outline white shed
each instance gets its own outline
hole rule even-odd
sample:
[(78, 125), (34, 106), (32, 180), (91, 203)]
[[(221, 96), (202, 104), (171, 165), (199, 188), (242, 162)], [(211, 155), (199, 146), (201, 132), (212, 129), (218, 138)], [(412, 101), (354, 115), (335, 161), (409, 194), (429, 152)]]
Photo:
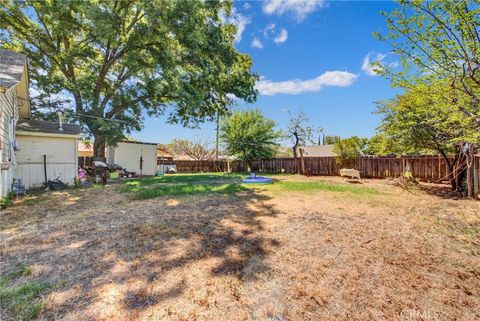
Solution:
[(81, 135), (82, 131), (80, 125), (67, 124), (63, 124), (61, 130), (58, 122), (19, 119), (16, 128), (16, 133), (17, 149), (15, 153), (17, 163), (14, 170), (14, 178), (21, 179), (27, 188), (42, 187), (46, 179), (48, 180), (58, 178), (64, 183), (73, 184), (78, 172), (77, 142)]
[(141, 175), (155, 175), (157, 167), (157, 148), (158, 144), (154, 143), (150, 143), (130, 141), (118, 142), (116, 147), (110, 145), (107, 149), (107, 153), (106, 158), (108, 163), (112, 164), (114, 163), (119, 165), (131, 172), (135, 172)]

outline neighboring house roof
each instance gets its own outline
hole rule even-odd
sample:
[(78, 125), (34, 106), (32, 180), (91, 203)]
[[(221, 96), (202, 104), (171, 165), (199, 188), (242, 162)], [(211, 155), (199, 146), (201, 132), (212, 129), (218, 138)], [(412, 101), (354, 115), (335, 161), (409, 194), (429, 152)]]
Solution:
[(185, 154), (180, 154), (182, 155), (178, 155), (174, 156), (174, 160), (189, 160), (187, 161), (196, 160), (190, 156), (189, 156)]
[(19, 131), (35, 133), (42, 133), (62, 135), (76, 135), (78, 136), (82, 134), (82, 129), (80, 125), (70, 124), (62, 124), (63, 131), (59, 131), (59, 126), (58, 122), (53, 122), (38, 120), (32, 120), (20, 119), (17, 123), (16, 127), (16, 131)]
[(277, 147), (276, 157), (280, 158), (287, 157), (291, 157), (292, 153), (292, 147), (280, 146)]
[(321, 145), (313, 146), (299, 147), (304, 150), (303, 155), (303, 156), (308, 157), (335, 157), (336, 155), (333, 150), (334, 144), (329, 144), (331, 145)]
[(25, 55), (21, 54), (8, 50), (0, 49), (0, 86), (7, 89), (12, 87), (21, 81), (25, 65), (27, 61)]
[(173, 158), (173, 156), (171, 154), (164, 150), (160, 148), (157, 148), (157, 157), (164, 158)]

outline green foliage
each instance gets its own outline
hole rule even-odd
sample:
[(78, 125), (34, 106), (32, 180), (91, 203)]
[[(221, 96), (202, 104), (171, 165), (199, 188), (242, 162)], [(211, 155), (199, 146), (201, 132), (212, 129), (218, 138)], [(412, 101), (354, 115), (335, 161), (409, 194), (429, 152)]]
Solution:
[(0, 209), (7, 208), (5, 207), (9, 206), (13, 204), (13, 199), (12, 195), (8, 195), (4, 197), (1, 197), (0, 200)]
[(238, 52), (234, 45), (235, 26), (227, 22), (232, 8), (231, 1), (174, 1), (152, 0), (112, 1), (110, 0), (82, 1), (5, 0), (0, 7), (0, 42), (4, 48), (24, 53), (29, 57), (32, 84), (40, 94), (36, 112), (49, 113), (65, 107), (67, 116), (79, 120), (95, 138), (95, 156), (103, 156), (105, 142), (113, 144), (123, 139), (125, 134), (142, 128), (143, 114), (160, 115), (170, 106), (169, 122), (192, 126), (226, 112), (234, 97), (253, 102), (256, 98), (255, 81), (258, 77), (250, 71), (252, 62), (249, 56)]
[[(480, 48), (480, 39), (478, 31), (480, 24), (478, 6), (478, 1), (447, 1), (443, 0), (419, 1), (400, 0), (398, 8), (389, 13), (384, 13), (389, 30), (388, 34), (384, 35), (375, 32), (374, 36), (392, 46), (392, 52), (400, 58), (402, 68), (398, 69), (386, 66), (381, 67), (382, 74), (391, 79), (394, 86), (412, 89), (419, 85), (436, 86), (439, 82), (448, 86), (448, 95), (444, 95), (442, 100), (451, 104), (461, 115), (464, 121), (472, 122), (476, 127), (480, 129), (480, 76), (478, 72), (478, 48)], [(460, 99), (459, 95), (464, 95), (468, 99)]]
[(281, 134), (273, 129), (276, 125), (274, 121), (265, 117), (258, 109), (249, 111), (239, 111), (234, 113), (223, 121), (220, 128), (220, 140), (225, 144), (227, 154), (238, 158), (248, 162), (255, 159), (270, 158), (274, 156), (276, 152), (277, 141)]
[(480, 140), (480, 134), (471, 120), (465, 119), (462, 113), (443, 97), (451, 94), (449, 85), (420, 85), (391, 100), (378, 103), (377, 113), (382, 114), (383, 118), (379, 129), (379, 136), (375, 140), (378, 149), (398, 154), (433, 154), (450, 155), (455, 153), (455, 146), (462, 141), (476, 141)]
[(27, 263), (23, 262), (22, 262), (15, 272), (14, 270), (10, 275), (11, 278), (17, 278), (17, 277), (30, 275), (32, 274), (32, 270), (31, 268)]
[(361, 147), (366, 145), (366, 140), (355, 136), (349, 138), (343, 139), (339, 138), (339, 137), (335, 139), (333, 150), (336, 155), (336, 162), (343, 166), (348, 166), (353, 162), (357, 160), (357, 159), (361, 154)]
[(8, 287), (6, 279), (0, 279), (0, 302), (12, 315), (15, 321), (28, 321), (37, 318), (40, 313), (45, 306), (41, 300), (41, 292), (47, 288), (47, 285), (43, 283), (25, 283), (17, 287)]
[(385, 156), (393, 154), (395, 155), (402, 154), (406, 154), (403, 148), (388, 135), (381, 131), (378, 131), (374, 136), (369, 139), (365, 152), (366, 155)]
[(334, 144), (336, 140), (341, 139), (340, 136), (336, 135), (326, 135), (324, 139), (324, 144), (329, 145)]

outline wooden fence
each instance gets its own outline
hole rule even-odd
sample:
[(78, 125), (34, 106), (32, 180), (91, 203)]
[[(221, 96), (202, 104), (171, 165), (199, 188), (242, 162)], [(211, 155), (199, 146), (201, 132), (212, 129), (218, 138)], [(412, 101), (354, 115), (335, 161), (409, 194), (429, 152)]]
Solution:
[(176, 165), (177, 172), (182, 173), (210, 172), (225, 172), (229, 171), (229, 165), (227, 161), (201, 161), (179, 160), (171, 162)]
[[(438, 182), (447, 179), (448, 169), (446, 161), (441, 157), (424, 156), (426, 157), (403, 157), (399, 158), (389, 157), (360, 157), (356, 162), (341, 166), (337, 164), (335, 157), (308, 157), (304, 158), (304, 167), (314, 175), (334, 176), (339, 175), (339, 170), (345, 167), (354, 168), (360, 171), (363, 177), (370, 178), (400, 177), (408, 168), (414, 177), (424, 181)], [(227, 171), (240, 172), (245, 171), (245, 164), (241, 161), (231, 161), (229, 165), (227, 161), (174, 161), (177, 167), (177, 172), (182, 173), (205, 172), (220, 172)], [(297, 173), (297, 163), (294, 158), (276, 158), (272, 159), (257, 160), (250, 162), (251, 170), (260, 173)]]
[[(314, 175), (335, 176), (339, 175), (339, 170), (345, 167), (354, 168), (360, 171), (363, 177), (368, 178), (374, 178), (401, 177), (408, 169), (414, 177), (422, 181), (433, 182), (448, 181), (448, 167), (446, 162), (442, 157), (428, 156), (416, 156), (414, 157), (360, 157), (354, 163), (341, 166), (337, 164), (335, 157), (308, 157), (304, 158), (304, 168), (309, 170)], [(176, 165), (177, 172), (182, 173), (215, 172), (245, 172), (245, 164), (241, 161), (200, 161), (178, 160), (171, 162)], [(297, 163), (294, 158), (276, 158), (272, 159), (256, 160), (249, 163), (252, 171), (260, 173), (297, 173)], [(473, 180), (480, 181), (480, 155), (476, 155), (474, 159), (472, 170)], [(91, 166), (94, 157), (79, 157), (78, 161), (79, 167)], [(479, 183), (474, 183), (473, 187), (478, 186)]]

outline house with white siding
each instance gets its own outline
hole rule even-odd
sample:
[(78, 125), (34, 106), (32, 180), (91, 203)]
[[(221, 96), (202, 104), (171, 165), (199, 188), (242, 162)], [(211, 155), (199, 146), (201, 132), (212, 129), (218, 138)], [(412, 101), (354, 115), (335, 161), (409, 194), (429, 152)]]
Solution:
[(82, 131), (80, 125), (64, 124), (57, 122), (50, 122), (31, 119), (31, 109), (29, 95), (28, 62), (26, 56), (12, 51), (0, 49), (0, 197), (4, 197), (11, 191), (13, 179), (22, 179), (27, 188), (40, 187), (47, 179), (54, 179), (58, 177), (66, 183), (73, 183), (77, 173), (77, 140), (81, 137)]
[(15, 134), (15, 125), (20, 117), (26, 118), (30, 118), (30, 109), (28, 92), (27, 88), (28, 78), (28, 67), (26, 57), (20, 54), (6, 50), (0, 49), (0, 197), (6, 196), (10, 190), (13, 177), (13, 172), (16, 161), (14, 152), (16, 147)]

